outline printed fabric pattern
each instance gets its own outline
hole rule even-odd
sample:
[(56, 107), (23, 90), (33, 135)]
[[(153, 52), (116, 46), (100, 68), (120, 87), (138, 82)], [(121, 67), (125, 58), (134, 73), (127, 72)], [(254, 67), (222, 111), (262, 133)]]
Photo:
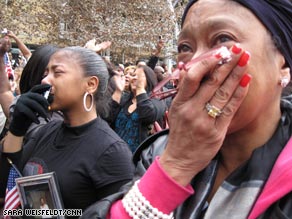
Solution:
[(125, 112), (125, 108), (122, 108), (117, 117), (115, 124), (115, 130), (118, 135), (128, 144), (132, 152), (134, 152), (138, 146), (139, 144), (139, 117), (137, 112), (135, 110), (133, 113), (129, 113)]

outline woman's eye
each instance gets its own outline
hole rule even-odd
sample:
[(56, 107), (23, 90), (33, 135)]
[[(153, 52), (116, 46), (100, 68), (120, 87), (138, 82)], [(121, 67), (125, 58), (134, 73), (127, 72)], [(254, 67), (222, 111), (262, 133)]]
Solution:
[(55, 70), (54, 73), (57, 74), (63, 73), (63, 71), (59, 70)]
[(42, 76), (42, 80), (43, 79), (48, 76), (48, 73), (44, 73)]
[(183, 53), (192, 52), (192, 51), (191, 47), (185, 44), (181, 44), (183, 45), (179, 45), (178, 48), (178, 53)]
[(234, 40), (233, 39), (231, 36), (224, 34), (220, 34), (222, 35), (217, 36), (214, 40), (212, 44), (215, 45), (216, 45), (229, 42)]

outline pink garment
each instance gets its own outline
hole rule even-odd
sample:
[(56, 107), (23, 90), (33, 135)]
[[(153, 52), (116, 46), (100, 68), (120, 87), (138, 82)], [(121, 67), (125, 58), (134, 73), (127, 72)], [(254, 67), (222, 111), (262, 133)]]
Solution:
[(266, 210), (274, 203), (278, 200), (283, 197), (287, 194), (292, 191), (292, 182), (291, 184), (292, 176), (292, 137), (289, 141), (279, 156), (274, 166), (266, 184), (262, 192), (256, 202), (248, 218), (249, 219), (255, 219), (259, 216)]
[[(164, 213), (168, 214), (178, 207), (178, 206), (194, 192), (191, 186), (183, 187), (178, 184), (165, 173), (159, 163), (158, 159), (157, 157), (145, 174), (141, 179), (139, 186), (140, 191), (152, 205)], [(291, 138), (279, 156), (273, 168), (270, 176), (262, 192), (256, 202), (248, 218), (249, 219), (255, 219), (266, 210), (275, 202), (287, 194), (292, 191), (292, 185), (291, 181), (292, 177), (292, 138)], [(108, 215), (107, 219), (131, 219), (131, 218), (124, 209), (121, 200), (115, 202), (111, 208), (110, 215)]]
[[(151, 204), (154, 207), (166, 214), (170, 214), (174, 210), (190, 196), (195, 192), (190, 185), (184, 187), (176, 183), (173, 179), (168, 176), (162, 168), (159, 163), (159, 158), (157, 157), (143, 176), (140, 181), (138, 185), (140, 191), (143, 195)], [(111, 208), (110, 213), (107, 218), (110, 219), (129, 219), (131, 218), (126, 212), (123, 207), (121, 200), (115, 202)]]

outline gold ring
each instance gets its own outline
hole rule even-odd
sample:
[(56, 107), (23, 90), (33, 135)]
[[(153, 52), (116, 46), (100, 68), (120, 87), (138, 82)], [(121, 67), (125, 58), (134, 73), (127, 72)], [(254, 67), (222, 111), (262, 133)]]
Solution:
[(208, 113), (208, 115), (215, 119), (216, 117), (221, 115), (222, 111), (222, 110), (215, 106), (210, 104), (211, 103), (207, 103), (206, 105), (206, 109)]

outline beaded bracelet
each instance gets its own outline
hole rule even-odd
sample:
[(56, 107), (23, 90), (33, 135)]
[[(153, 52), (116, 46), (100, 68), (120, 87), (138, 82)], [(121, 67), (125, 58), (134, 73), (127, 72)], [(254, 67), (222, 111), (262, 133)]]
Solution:
[(131, 217), (134, 219), (173, 219), (173, 213), (169, 214), (170, 215), (165, 214), (157, 209), (157, 208), (153, 207), (150, 203), (142, 194), (139, 190), (138, 185), (138, 184), (140, 180), (137, 180), (134, 185), (122, 200), (123, 207), (124, 207), (126, 211), (129, 215)]

